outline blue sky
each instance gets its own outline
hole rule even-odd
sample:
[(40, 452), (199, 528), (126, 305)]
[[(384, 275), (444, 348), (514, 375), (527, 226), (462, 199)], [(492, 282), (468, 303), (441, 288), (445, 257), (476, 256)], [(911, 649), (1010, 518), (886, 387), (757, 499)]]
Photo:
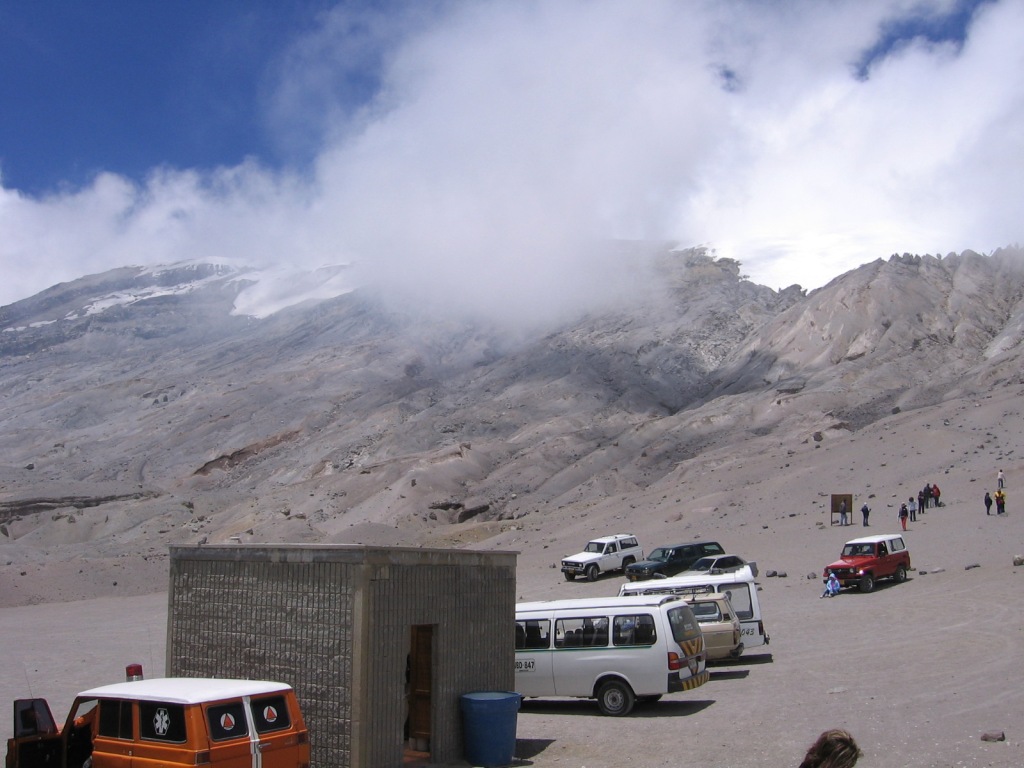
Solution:
[(86, 2), (63, 0), (33, 0), (29, 2), (0, 2), (0, 101), (9, 117), (0, 122), (0, 160), (4, 184), (33, 194), (43, 194), (65, 185), (86, 185), (98, 171), (110, 171), (142, 181), (154, 166), (167, 165), (180, 168), (236, 165), (251, 155), (272, 166), (307, 162), (315, 146), (281, 137), (267, 106), (292, 43), (315, 30), (330, 3), (310, 0), (284, 3), (255, 0), (101, 0)]
[(0, 256), (2, 305), (55, 283), (116, 266), (204, 258), (295, 270), (339, 263), (357, 264), (361, 281), (382, 283), (398, 295), (458, 292), (472, 310), (509, 313), (560, 304), (583, 305), (616, 283), (615, 265), (594, 263), (592, 242), (615, 237), (677, 240), (684, 245), (705, 244), (741, 261), (750, 277), (773, 287), (816, 286), (854, 266), (896, 252), (984, 251), (1021, 240), (1021, 215), (1024, 0), (731, 0), (696, 2), (602, 0), (369, 3), (316, 0), (98, 0), (89, 3), (0, 0)]

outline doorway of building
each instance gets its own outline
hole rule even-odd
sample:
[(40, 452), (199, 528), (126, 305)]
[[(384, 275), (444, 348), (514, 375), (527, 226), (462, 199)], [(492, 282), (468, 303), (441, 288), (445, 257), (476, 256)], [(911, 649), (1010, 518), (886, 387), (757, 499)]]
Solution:
[(411, 627), (410, 646), (406, 675), (407, 679), (407, 699), (408, 715), (405, 747), (406, 761), (429, 757), (430, 749), (431, 725), (432, 653), (433, 625), (415, 625)]

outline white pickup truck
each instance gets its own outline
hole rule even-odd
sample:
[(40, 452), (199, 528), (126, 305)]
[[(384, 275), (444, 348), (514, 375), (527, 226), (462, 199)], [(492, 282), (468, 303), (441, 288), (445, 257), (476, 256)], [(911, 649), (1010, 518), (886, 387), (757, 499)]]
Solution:
[(588, 581), (594, 581), (600, 573), (616, 570), (623, 570), (630, 564), (644, 559), (644, 553), (635, 536), (631, 534), (618, 534), (590, 540), (582, 552), (563, 558), (561, 562), (561, 569), (566, 580), (572, 581), (578, 576), (585, 576)]

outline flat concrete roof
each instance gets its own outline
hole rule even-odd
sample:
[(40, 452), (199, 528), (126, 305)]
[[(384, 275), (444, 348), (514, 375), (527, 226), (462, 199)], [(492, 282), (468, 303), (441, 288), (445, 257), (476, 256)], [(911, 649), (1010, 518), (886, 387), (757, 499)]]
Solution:
[(239, 544), (220, 545), (174, 546), (170, 547), (170, 560), (213, 560), (296, 563), (327, 562), (410, 565), (483, 565), (515, 567), (518, 551), (451, 549), (408, 547), (385, 547), (350, 544)]

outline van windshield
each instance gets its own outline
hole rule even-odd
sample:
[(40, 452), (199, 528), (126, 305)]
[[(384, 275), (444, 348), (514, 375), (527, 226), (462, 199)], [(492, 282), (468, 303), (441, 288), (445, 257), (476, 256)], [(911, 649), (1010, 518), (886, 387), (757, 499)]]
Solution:
[(719, 586), (719, 591), (727, 597), (732, 605), (737, 616), (741, 621), (754, 619), (754, 615), (750, 588), (750, 584), (745, 582), (738, 583)]
[(673, 637), (677, 644), (693, 640), (701, 636), (700, 627), (689, 606), (684, 605), (671, 608), (668, 612), (669, 621)]
[(590, 553), (604, 553), (604, 544), (600, 542), (593, 541), (588, 543), (584, 551)]
[(649, 554), (649, 560), (659, 562), (667, 561), (670, 557), (671, 551), (670, 549), (658, 547)]

